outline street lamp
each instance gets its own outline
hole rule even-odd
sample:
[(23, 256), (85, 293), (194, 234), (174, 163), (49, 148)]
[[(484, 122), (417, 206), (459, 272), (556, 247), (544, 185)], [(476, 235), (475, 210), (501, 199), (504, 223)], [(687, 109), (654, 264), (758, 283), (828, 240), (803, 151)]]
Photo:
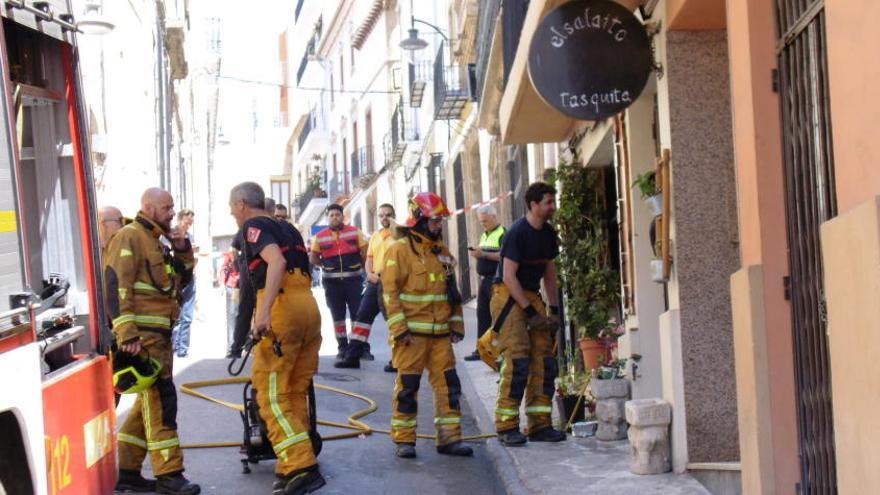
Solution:
[(419, 31), (415, 27), (415, 23), (420, 23), (429, 26), (441, 36), (448, 45), (449, 39), (440, 28), (433, 24), (414, 17), (413, 4), (412, 0), (411, 1), (410, 11), (411, 15), (411, 27), (408, 31), (410, 36), (399, 43), (400, 48), (409, 51), (413, 54), (428, 47), (429, 43), (419, 37)]
[(418, 30), (414, 28), (409, 29), (409, 37), (400, 42), (399, 46), (403, 49), (409, 51), (413, 52), (424, 49), (428, 46), (428, 42), (418, 37)]
[(101, 12), (101, 4), (93, 1), (85, 3), (84, 12), (83, 16), (76, 24), (77, 30), (87, 35), (103, 35), (108, 33), (114, 29), (115, 25), (104, 18)]

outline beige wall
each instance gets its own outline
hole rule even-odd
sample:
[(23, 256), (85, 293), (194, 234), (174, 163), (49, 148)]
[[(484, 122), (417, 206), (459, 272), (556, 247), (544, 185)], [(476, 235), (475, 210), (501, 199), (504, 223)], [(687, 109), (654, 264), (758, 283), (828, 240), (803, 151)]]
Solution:
[(880, 253), (880, 195), (823, 224), (821, 231), (825, 277), (825, 294), (828, 310), (828, 328), (833, 404), (838, 489), (840, 494), (859, 494), (877, 490), (880, 485), (880, 429), (877, 422), (877, 412), (880, 408), (880, 368), (877, 364), (880, 353), (880, 334), (877, 330), (880, 318)]
[(828, 312), (829, 353), (831, 369), (838, 490), (842, 494), (865, 493), (865, 487), (880, 487), (880, 429), (876, 425), (876, 412), (880, 406), (880, 394), (876, 393), (880, 377), (877, 361), (880, 354), (880, 335), (876, 331), (880, 318), (878, 272), (880, 261), (880, 201), (876, 195), (880, 190), (880, 145), (873, 120), (880, 106), (876, 99), (876, 84), (880, 77), (880, 65), (863, 59), (867, 47), (875, 47), (880, 40), (875, 21), (880, 17), (880, 3), (872, 0), (826, 0), (825, 5), (835, 177), (839, 216), (822, 226), (822, 245), (825, 275), (825, 293)]
[[(775, 67), (775, 11), (771, 0), (737, 0), (727, 2), (727, 13), (737, 185), (741, 267), (751, 272), (758, 269), (759, 276), (739, 274), (732, 279), (732, 299), (736, 313), (734, 320), (737, 377), (767, 377), (767, 394), (757, 389), (739, 386), (738, 399), (743, 493), (790, 493), (799, 479), (790, 306), (784, 298), (783, 278), (788, 272), (785, 231), (779, 101), (770, 84), (770, 75)], [(755, 428), (750, 418), (769, 417), (768, 431)], [(762, 304), (747, 304), (744, 309), (740, 301), (754, 301), (754, 294), (761, 294)], [(756, 331), (752, 330), (752, 320), (764, 325)], [(769, 435), (769, 440), (760, 435)]]
[(880, 2), (873, 0), (825, 0), (831, 110), (836, 184), (838, 199), (838, 211), (842, 213), (875, 196), (880, 189), (880, 143), (877, 138), (877, 127), (874, 121), (880, 109), (880, 102), (877, 98), (877, 84), (880, 79), (880, 66), (877, 62), (876, 48), (880, 43), (880, 32), (877, 28), (877, 21), (880, 17)]

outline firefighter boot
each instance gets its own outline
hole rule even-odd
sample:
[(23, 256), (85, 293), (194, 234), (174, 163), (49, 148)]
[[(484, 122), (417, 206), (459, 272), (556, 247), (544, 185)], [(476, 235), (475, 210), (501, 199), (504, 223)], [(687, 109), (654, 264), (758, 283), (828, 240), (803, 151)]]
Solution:
[(404, 458), (416, 458), (416, 452), (414, 444), (408, 443), (401, 443), (397, 444), (395, 453), (397, 457)]
[(276, 480), (273, 485), (272, 492), (273, 495), (298, 495), (310, 493), (318, 490), (327, 483), (317, 468), (288, 475), (276, 475)]
[(156, 489), (156, 479), (145, 479), (140, 472), (128, 470), (120, 470), (117, 483), (114, 491), (123, 493), (128, 492), (145, 493), (154, 492)]
[(436, 447), (437, 452), (441, 454), (453, 456), (473, 456), (473, 451), (471, 447), (464, 445), (461, 441), (457, 441), (446, 445)]
[(343, 359), (346, 353), (349, 343), (347, 337), (337, 337), (337, 359)]
[(528, 439), (531, 442), (558, 442), (566, 440), (566, 435), (564, 432), (556, 430), (551, 427), (547, 427), (533, 433), (529, 432)]
[(158, 477), (156, 484), (156, 493), (160, 494), (177, 495), (196, 495), (200, 493), (200, 486), (191, 482), (184, 477), (182, 473), (178, 472), (173, 474)]
[(344, 352), (343, 357), (334, 363), (335, 368), (355, 369), (360, 368), (360, 361), (367, 348), (367, 344), (358, 340), (351, 340)]
[(500, 432), (499, 431), (497, 435), (501, 443), (506, 446), (523, 446), (527, 443), (527, 439), (517, 428), (506, 431)]
[(365, 349), (361, 357), (362, 360), (371, 361), (375, 360), (374, 356), (371, 352), (370, 344), (369, 343), (365, 343), (366, 348)]

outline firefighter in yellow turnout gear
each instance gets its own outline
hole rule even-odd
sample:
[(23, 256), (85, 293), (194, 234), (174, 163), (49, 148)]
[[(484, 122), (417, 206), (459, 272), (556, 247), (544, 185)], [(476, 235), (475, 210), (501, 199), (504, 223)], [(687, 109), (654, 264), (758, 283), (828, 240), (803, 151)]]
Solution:
[(251, 336), (257, 341), (251, 381), (256, 391), (260, 414), (267, 425), (269, 438), (277, 457), (276, 478), (272, 490), (273, 495), (297, 495), (313, 492), (326, 484), (319, 470), (309, 434), (308, 388), (318, 367), (321, 338), (321, 320), (318, 307), (312, 294), (309, 261), (302, 237), (289, 223), (276, 220), (263, 210), (265, 198), (262, 188), (254, 182), (245, 182), (234, 187), (230, 194), (230, 210), (240, 228), (245, 243), (243, 249), (248, 265), (248, 274), (257, 295), (256, 314)]
[[(525, 199), (528, 209), (526, 215), (512, 224), (505, 237), (501, 251), (501, 260), (491, 303), (493, 330), (497, 332), (503, 361), (500, 370), (499, 390), (495, 412), (495, 425), (499, 440), (506, 446), (521, 446), (528, 442), (557, 442), (565, 440), (565, 433), (554, 429), (551, 424), (551, 401), (554, 390), (554, 381), (558, 373), (556, 359), (552, 350), (555, 333), (559, 326), (556, 272), (553, 260), (558, 254), (557, 234), (549, 222), (555, 211), (555, 189), (547, 184), (537, 181), (526, 190)], [(520, 406), (525, 395), (528, 428), (528, 438), (520, 432)], [(540, 292), (542, 281), (550, 308), (546, 314)]]
[(417, 397), (423, 370), (427, 368), (429, 381), (433, 389), (435, 405), (435, 425), (437, 433), (437, 451), (443, 455), (472, 456), (472, 449), (461, 442), (461, 411), (460, 407), (461, 385), (456, 371), (452, 344), (465, 336), (460, 296), (448, 286), (455, 262), (441, 239), (443, 219), (450, 214), (438, 195), (431, 193), (419, 193), (410, 202), (409, 227), (399, 229), (399, 239), (388, 247), (382, 272), (383, 297), (389, 329), (393, 338), (392, 361), (398, 372), (394, 388), (392, 426), (392, 440), (397, 444), (396, 455), (403, 458), (415, 458), (417, 410)]
[[(200, 492), (200, 487), (189, 482), (183, 475), (183, 459), (176, 424), (177, 398), (172, 376), (171, 328), (179, 313), (179, 289), (191, 278), (194, 261), (191, 244), (184, 237), (169, 228), (174, 214), (174, 204), (170, 193), (153, 187), (143, 194), (141, 210), (134, 221), (117, 232), (107, 246), (104, 273), (107, 290), (107, 305), (117, 343), (121, 351), (133, 354), (146, 353), (163, 365), (159, 377), (151, 387), (139, 393), (133, 406), (118, 434), (120, 475), (117, 485), (118, 490), (192, 495)], [(148, 452), (157, 481), (145, 479), (139, 473)], [(165, 247), (159, 239), (164, 236), (171, 241), (172, 249)]]

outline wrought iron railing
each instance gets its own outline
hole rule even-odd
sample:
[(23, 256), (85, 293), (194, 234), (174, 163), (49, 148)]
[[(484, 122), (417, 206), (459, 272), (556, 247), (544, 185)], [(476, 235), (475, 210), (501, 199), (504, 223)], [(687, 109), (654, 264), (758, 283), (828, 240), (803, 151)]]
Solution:
[(470, 99), (470, 95), (467, 71), (458, 66), (446, 66), (444, 62), (444, 43), (441, 43), (434, 61), (434, 116), (436, 120), (448, 120), (460, 118), (465, 106)]
[(410, 87), (410, 103), (412, 107), (417, 108), (421, 106), (424, 96), (425, 89), (428, 83), (431, 79), (432, 67), (430, 62), (426, 61), (421, 61), (414, 63), (408, 63), (408, 71)]
[(296, 81), (298, 85), (299, 84), (306, 70), (308, 64), (314, 54), (315, 50), (315, 39), (313, 38), (309, 40), (309, 41), (303, 54), (297, 73)]
[(310, 185), (304, 192), (297, 197), (297, 204), (300, 213), (305, 210), (312, 199), (317, 198), (327, 198), (327, 193), (322, 187), (318, 186)]
[(373, 146), (371, 145), (367, 145), (356, 150), (351, 153), (351, 175), (352, 183), (355, 184), (358, 178), (373, 172), (375, 171), (374, 163)]
[(317, 126), (317, 113), (314, 109), (310, 111), (303, 128), (299, 135), (298, 140), (298, 149), (302, 149), (309, 135)]
[(327, 194), (327, 198), (332, 202), (336, 200), (336, 198), (344, 194), (343, 185), (340, 176), (335, 176), (328, 181), (326, 190)]
[(388, 147), (386, 159), (391, 162), (395, 162), (401, 160), (405, 151), (408, 143), (419, 139), (419, 132), (416, 119), (407, 116), (408, 108), (401, 97), (392, 115), (390, 130), (390, 146)]

